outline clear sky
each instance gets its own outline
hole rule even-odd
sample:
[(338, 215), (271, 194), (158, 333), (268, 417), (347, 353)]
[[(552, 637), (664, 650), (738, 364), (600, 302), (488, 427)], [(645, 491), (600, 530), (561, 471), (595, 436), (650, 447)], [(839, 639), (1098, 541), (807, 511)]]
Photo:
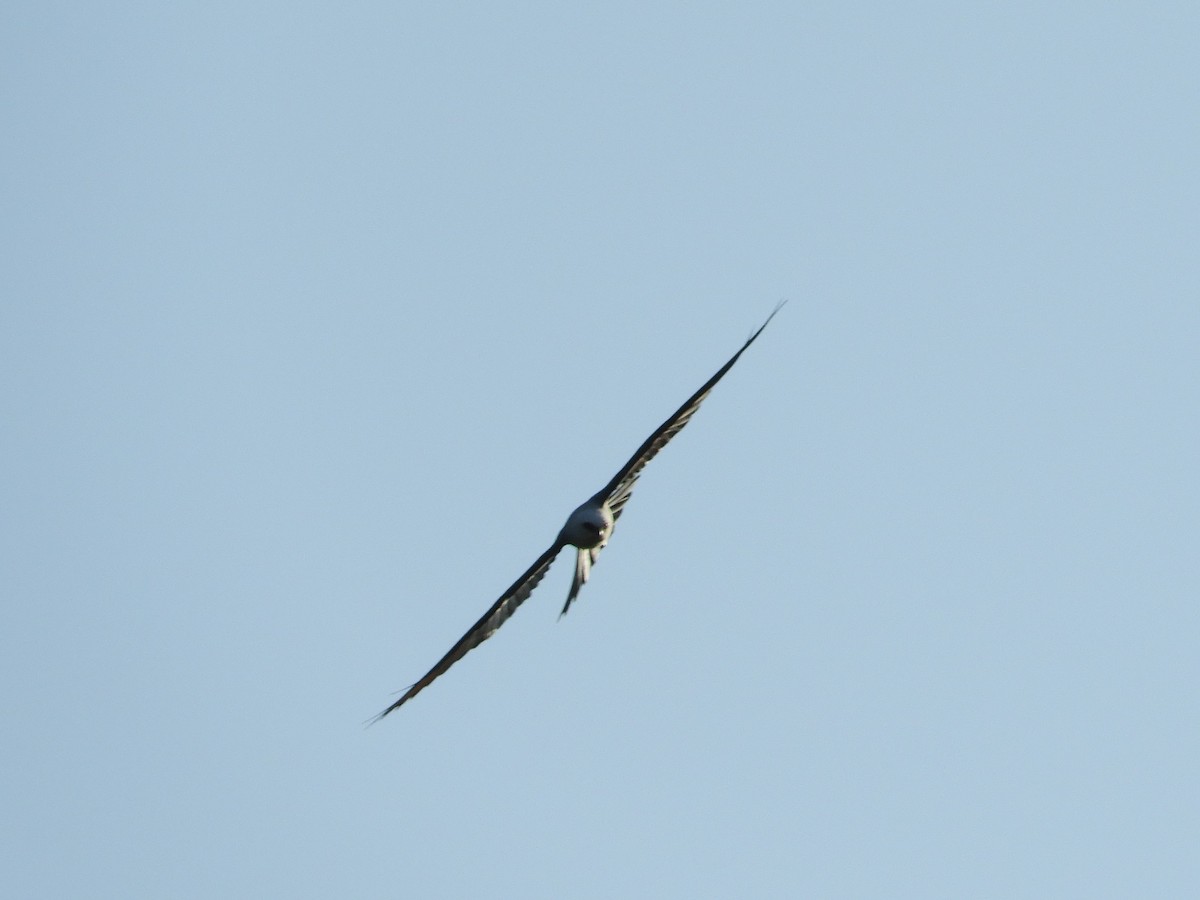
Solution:
[[(1074, 898), (1200, 896), (1200, 478), (1199, 10), (1195, 3), (608, 3), (58, 3), (9, 3), (1, 15), (0, 518), (0, 867), (6, 896), (111, 898), (550, 897)], [(572, 566), (565, 554), (510, 623), (392, 718), (362, 725), (441, 656), (661, 420), (727, 359), (783, 297), (790, 302), (643, 478), (578, 604), (559, 622)]]

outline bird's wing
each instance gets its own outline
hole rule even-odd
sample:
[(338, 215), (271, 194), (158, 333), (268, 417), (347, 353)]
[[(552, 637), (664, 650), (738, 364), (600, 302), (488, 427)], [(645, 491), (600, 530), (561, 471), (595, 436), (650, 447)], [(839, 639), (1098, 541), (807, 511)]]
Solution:
[(557, 541), (542, 554), (525, 573), (520, 576), (470, 629), (438, 662), (434, 667), (417, 682), (407, 689), (401, 697), (370, 721), (377, 721), (398, 708), (434, 681), (467, 653), (490, 637), (515, 611), (529, 596), (545, 575), (563, 545)]
[(643, 468), (676, 434), (684, 428), (713, 388), (733, 366), (745, 350), (752, 344), (783, 305), (785, 301), (779, 304), (764, 323), (726, 363), (695, 393), (654, 431), (606, 486), (593, 499), (608, 503), (615, 520), (631, 496), (633, 488)]
[[(719, 370), (645, 441), (611, 481), (591, 499), (596, 502), (607, 504), (616, 523), (632, 494), (633, 488), (643, 468), (687, 423), (713, 388), (733, 366), (741, 355), (755, 340), (783, 305), (782, 301), (762, 325), (744, 344), (723, 367)], [(588, 550), (577, 550), (575, 573), (568, 597), (560, 615), (565, 615), (589, 577), (591, 567), (596, 563), (601, 547)]]

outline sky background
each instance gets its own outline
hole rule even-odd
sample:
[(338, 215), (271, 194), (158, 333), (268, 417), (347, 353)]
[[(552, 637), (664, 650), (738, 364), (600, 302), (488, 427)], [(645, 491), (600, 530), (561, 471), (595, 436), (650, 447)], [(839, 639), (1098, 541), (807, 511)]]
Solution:
[[(1200, 13), (1195, 3), (625, 3), (597, 4), (61, 3), (8, 3), (0, 15), (2, 239), (0, 274), (0, 866), (7, 896), (113, 898), (1200, 897), (1200, 555), (1200, 174)], [(398, 714), (365, 730), (362, 723), (427, 670), (552, 540), (569, 511), (607, 481), (650, 431), (721, 365), (784, 297), (789, 303), (643, 478), (577, 606), (558, 622), (572, 567), (565, 554), (513, 620)]]

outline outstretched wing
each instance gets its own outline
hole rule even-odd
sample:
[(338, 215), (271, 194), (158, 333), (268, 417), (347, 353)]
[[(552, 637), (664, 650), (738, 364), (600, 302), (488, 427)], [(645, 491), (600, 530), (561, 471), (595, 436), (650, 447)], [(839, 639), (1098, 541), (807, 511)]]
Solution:
[(786, 301), (782, 301), (773, 311), (765, 322), (725, 364), (692, 396), (651, 434), (610, 482), (594, 496), (597, 501), (607, 502), (616, 519), (630, 498), (634, 486), (643, 468), (676, 434), (684, 428), (714, 387), (734, 365), (742, 354), (757, 338)]
[(515, 611), (530, 595), (543, 578), (563, 545), (557, 541), (544, 552), (532, 566), (511, 585), (491, 607), (430, 671), (408, 689), (401, 697), (371, 720), (377, 721), (398, 708), (434, 681), (467, 653), (489, 638)]
[[(643, 468), (689, 421), (716, 384), (733, 366), (741, 355), (755, 340), (783, 305), (784, 300), (772, 312), (764, 323), (744, 344), (723, 367), (719, 370), (645, 441), (611, 481), (592, 498), (592, 502), (606, 504), (613, 515), (614, 525), (631, 497), (633, 488)], [(577, 550), (575, 573), (568, 597), (560, 614), (565, 615), (589, 577), (591, 568), (596, 563), (601, 546), (586, 550)]]

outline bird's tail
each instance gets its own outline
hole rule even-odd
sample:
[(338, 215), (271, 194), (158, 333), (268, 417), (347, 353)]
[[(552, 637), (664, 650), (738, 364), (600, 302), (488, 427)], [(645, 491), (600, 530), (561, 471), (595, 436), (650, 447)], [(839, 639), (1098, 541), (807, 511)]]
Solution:
[(589, 550), (577, 549), (576, 566), (572, 583), (568, 597), (560, 614), (560, 618), (565, 615), (576, 598), (582, 586), (588, 581), (591, 565), (591, 554)]

